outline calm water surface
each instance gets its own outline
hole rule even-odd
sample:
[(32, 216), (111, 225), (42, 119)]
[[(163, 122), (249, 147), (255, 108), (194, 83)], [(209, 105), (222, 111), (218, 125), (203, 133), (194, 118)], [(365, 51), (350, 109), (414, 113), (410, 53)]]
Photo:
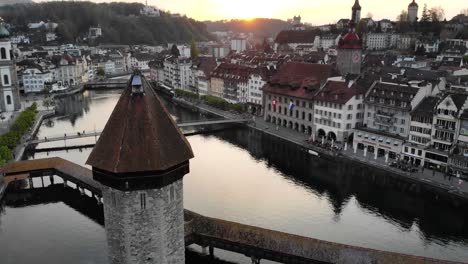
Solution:
[[(186, 208), (205, 215), (340, 243), (458, 261), (468, 261), (468, 210), (464, 207), (453, 207), (408, 191), (398, 183), (382, 183), (353, 169), (353, 164), (337, 164), (312, 157), (296, 146), (249, 129), (238, 129), (206, 135), (190, 136), (189, 140), (196, 155), (191, 162), (191, 173), (184, 178), (184, 202)], [(27, 263), (38, 260), (49, 263), (107, 263), (107, 249), (104, 230), (96, 208), (84, 201), (75, 202), (81, 197), (72, 191), (64, 193), (49, 187), (47, 191), (27, 195), (34, 197), (24, 203), (6, 203), (0, 218), (0, 263)], [(86, 92), (82, 95), (67, 98), (58, 108), (61, 115), (42, 125), (38, 137), (49, 137), (86, 131), (101, 131), (120, 95), (118, 91), (110, 92)], [(33, 158), (56, 156), (84, 165), (91, 149), (46, 153), (36, 153)], [(211, 118), (166, 104), (174, 118), (183, 121)], [(245, 257), (218, 251), (223, 258), (243, 263), (251, 263)], [(96, 140), (89, 138), (66, 142), (71, 145)], [(65, 144), (62, 142), (42, 144), (38, 148)]]

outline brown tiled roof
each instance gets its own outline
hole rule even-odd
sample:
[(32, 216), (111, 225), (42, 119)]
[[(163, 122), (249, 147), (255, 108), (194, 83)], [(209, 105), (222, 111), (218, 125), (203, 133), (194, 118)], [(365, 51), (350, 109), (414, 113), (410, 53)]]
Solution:
[[(417, 93), (419, 89), (408, 85), (403, 85), (391, 83), (376, 82), (372, 89), (371, 89), (366, 97), (366, 102), (370, 103), (383, 105), (410, 110), (411, 110), (411, 102)], [(403, 102), (407, 103), (405, 107), (400, 104)], [(373, 96), (374, 101), (369, 100)], [(381, 104), (380, 99), (384, 99)], [(390, 104), (392, 100), (395, 104)]]
[(192, 67), (194, 67), (195, 66), (202, 71), (203, 71), (206, 77), (209, 77), (211, 73), (217, 66), (216, 58), (209, 56), (201, 56), (193, 60)]
[(354, 96), (358, 94), (357, 84), (355, 83), (352, 84), (351, 87), (348, 87), (348, 83), (340, 81), (328, 81), (320, 91), (314, 96), (314, 101), (332, 102), (330, 103), (344, 104), (350, 100)]
[(228, 63), (222, 63), (212, 72), (211, 77), (218, 78), (228, 81), (237, 82), (247, 82), (250, 74), (254, 71), (254, 68), (253, 68), (246, 66), (236, 64)]
[(288, 43), (313, 43), (318, 33), (316, 30), (282, 30), (277, 36), (275, 40), (275, 43), (283, 44)]
[(128, 83), (128, 87), (123, 93), (109, 119), (95, 147), (86, 162), (95, 168), (117, 174), (139, 172), (152, 172), (163, 171), (184, 163), (193, 157), (193, 153), (189, 144), (165, 108), (144, 77), (142, 77), (142, 88), (145, 94), (132, 94), (131, 81)]
[(280, 67), (275, 74), (271, 77), (269, 81), (263, 88), (263, 92), (286, 95), (299, 98), (312, 99), (314, 94), (321, 84), (325, 82), (330, 76), (332, 72), (332, 66), (328, 65), (294, 62), (287, 62)]
[(437, 97), (426, 97), (421, 101), (411, 113), (412, 116), (432, 117), (434, 112), (435, 106), (437, 105), (438, 99)]

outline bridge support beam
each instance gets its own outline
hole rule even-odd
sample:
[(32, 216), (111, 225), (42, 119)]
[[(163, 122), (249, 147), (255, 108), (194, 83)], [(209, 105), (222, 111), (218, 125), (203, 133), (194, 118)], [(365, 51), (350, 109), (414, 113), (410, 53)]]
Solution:
[(63, 182), (63, 186), (65, 187), (69, 186), (67, 184), (67, 180), (64, 179)]
[(43, 176), (39, 177), (41, 178), (41, 183), (42, 183), (41, 187), (44, 188), (44, 183)]
[(53, 176), (49, 176), (50, 184), (53, 185), (54, 183), (54, 177)]
[(29, 187), (30, 189), (34, 189), (33, 180), (31, 177), (28, 179), (29, 183)]

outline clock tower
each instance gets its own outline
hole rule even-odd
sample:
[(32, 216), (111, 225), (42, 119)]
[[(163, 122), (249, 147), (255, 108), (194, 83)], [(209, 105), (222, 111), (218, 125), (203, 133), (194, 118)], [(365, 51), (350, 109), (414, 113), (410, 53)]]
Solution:
[(362, 42), (359, 36), (355, 31), (354, 23), (352, 20), (349, 25), (349, 29), (347, 33), (340, 38), (338, 45), (337, 68), (342, 76), (349, 74), (360, 74), (362, 61)]

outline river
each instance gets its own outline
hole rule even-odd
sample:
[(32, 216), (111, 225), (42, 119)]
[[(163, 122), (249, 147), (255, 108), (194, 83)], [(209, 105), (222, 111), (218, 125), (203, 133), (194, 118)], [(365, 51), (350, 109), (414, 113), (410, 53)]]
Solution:
[[(298, 146), (248, 128), (238, 128), (205, 135), (189, 136), (189, 141), (196, 157), (191, 161), (191, 171), (184, 179), (184, 204), (186, 208), (204, 215), (335, 242), (377, 249), (458, 261), (468, 261), (468, 210), (464, 207), (438, 202), (428, 196), (408, 191), (402, 183), (388, 180), (377, 172), (369, 174), (354, 168), (353, 164), (338, 164), (308, 155)], [(0, 263), (27, 263), (31, 262), (58, 263), (66, 259), (68, 264), (83, 263), (108, 263), (104, 228), (98, 217), (94, 219), (75, 208), (65, 201), (39, 202), (21, 205), (5, 204), (0, 219)], [(39, 137), (50, 137), (80, 132), (101, 131), (120, 95), (119, 91), (96, 92), (87, 91), (81, 94), (62, 99), (58, 105), (59, 116), (43, 123), (38, 134)], [(91, 149), (44, 153), (35, 153), (31, 158), (58, 156), (84, 165)], [(165, 102), (172, 116), (179, 121), (199, 120), (212, 117), (188, 111)], [(215, 254), (224, 259), (241, 263), (251, 263), (246, 257), (216, 250)], [(64, 142), (42, 144), (38, 147), (60, 145)], [(81, 140), (88, 142), (96, 140), (89, 138), (66, 143), (75, 144)], [(59, 193), (53, 197), (72, 195)]]

